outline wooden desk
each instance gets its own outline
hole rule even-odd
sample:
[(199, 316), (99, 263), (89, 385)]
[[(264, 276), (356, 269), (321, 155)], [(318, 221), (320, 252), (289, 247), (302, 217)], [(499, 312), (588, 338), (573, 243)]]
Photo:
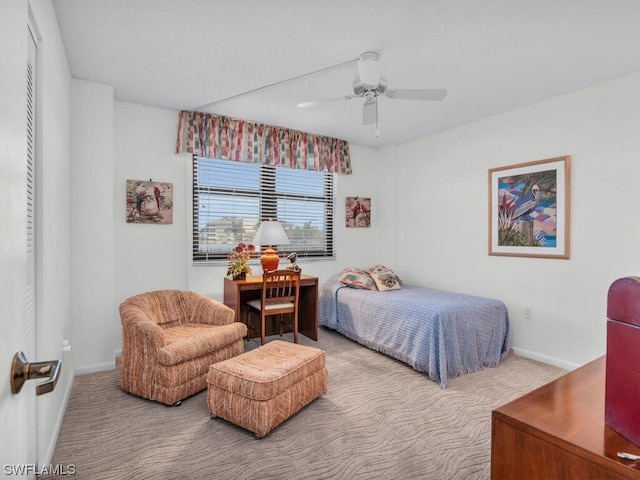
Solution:
[(602, 479), (612, 480), (627, 479), (640, 479), (640, 462), (617, 458), (617, 452), (626, 452), (640, 455), (640, 446), (634, 445), (604, 423), (605, 356), (594, 361), (493, 411), (492, 422), (491, 479)]
[[(300, 280), (298, 323), (298, 332), (317, 342), (318, 334), (318, 277), (302, 274)], [(236, 321), (242, 322), (246, 324), (247, 320), (246, 302), (252, 299), (261, 298), (262, 276), (250, 276), (245, 280), (232, 280), (228, 278), (224, 278), (224, 304), (235, 310), (236, 314)], [(266, 325), (266, 335), (279, 334), (274, 317), (268, 317)]]

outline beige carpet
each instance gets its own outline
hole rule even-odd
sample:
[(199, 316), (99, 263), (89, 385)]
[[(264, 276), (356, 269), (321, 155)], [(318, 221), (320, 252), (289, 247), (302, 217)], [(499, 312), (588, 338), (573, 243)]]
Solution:
[[(328, 392), (278, 427), (263, 439), (258, 440), (250, 433), (220, 419), (210, 420), (205, 391), (185, 400), (180, 407), (168, 407), (127, 394), (121, 390), (117, 370), (76, 377), (52, 464), (75, 465), (77, 479), (306, 479), (489, 479), (490, 472), (491, 410), (565, 373), (561, 369), (510, 354), (498, 367), (449, 380), (447, 390), (442, 390), (426, 376), (395, 360), (361, 346), (332, 331), (321, 328), (317, 344), (301, 335), (301, 342), (325, 349), (328, 372)], [(246, 349), (257, 346), (254, 339)]]

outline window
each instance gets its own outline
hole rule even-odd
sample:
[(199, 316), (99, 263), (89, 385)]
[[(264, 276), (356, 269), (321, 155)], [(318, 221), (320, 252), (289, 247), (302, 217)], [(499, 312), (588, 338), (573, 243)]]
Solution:
[(334, 257), (333, 227), (334, 223), (333, 209), (335, 174), (278, 167), (193, 156), (193, 260), (197, 262), (226, 259), (231, 249), (239, 243), (252, 243), (261, 220), (276, 219), (282, 223), (291, 245), (277, 246), (280, 257), (294, 250), (300, 258)]

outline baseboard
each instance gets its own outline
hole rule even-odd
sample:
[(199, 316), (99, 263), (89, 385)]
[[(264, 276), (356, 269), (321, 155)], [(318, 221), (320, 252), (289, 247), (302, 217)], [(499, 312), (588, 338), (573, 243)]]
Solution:
[(112, 370), (116, 369), (116, 365), (115, 361), (98, 364), (94, 364), (85, 366), (77, 367), (74, 369), (74, 373), (76, 376), (99, 372), (104, 371)]
[(40, 461), (39, 465), (50, 465), (57, 443), (61, 427), (64, 419), (75, 378), (74, 372), (71, 372), (71, 377), (64, 392), (63, 399), (58, 414), (53, 432), (44, 458)]
[(75, 375), (82, 375), (104, 371), (113, 370), (119, 367), (119, 361), (121, 354), (122, 349), (115, 349), (114, 352), (114, 358), (113, 362), (109, 362), (98, 364), (94, 364), (75, 368), (74, 371)]
[(570, 371), (574, 370), (580, 366), (580, 365), (562, 360), (544, 355), (538, 353), (532, 352), (518, 348), (513, 348), (513, 352), (517, 355), (559, 367)]

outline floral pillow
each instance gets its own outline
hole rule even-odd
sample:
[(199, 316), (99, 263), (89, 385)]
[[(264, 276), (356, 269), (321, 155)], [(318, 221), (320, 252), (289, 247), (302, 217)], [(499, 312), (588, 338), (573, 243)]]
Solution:
[(402, 288), (402, 282), (398, 275), (390, 269), (380, 264), (368, 268), (368, 270), (379, 291), (397, 290)]
[(362, 270), (355, 268), (345, 268), (342, 273), (339, 279), (340, 282), (350, 287), (372, 290), (377, 290), (378, 288), (370, 274)]

